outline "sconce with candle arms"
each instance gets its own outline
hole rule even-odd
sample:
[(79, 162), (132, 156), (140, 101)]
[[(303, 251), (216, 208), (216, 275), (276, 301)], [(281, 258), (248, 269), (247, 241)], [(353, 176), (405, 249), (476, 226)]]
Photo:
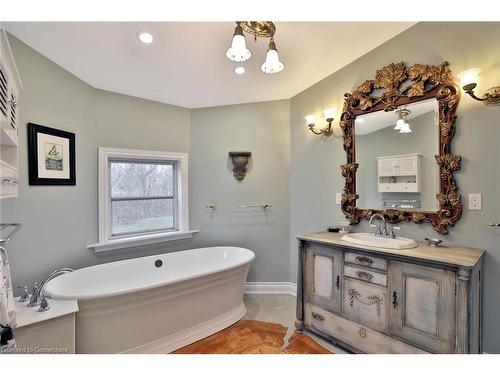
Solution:
[(319, 135), (329, 136), (333, 134), (332, 124), (334, 117), (334, 111), (331, 109), (328, 109), (324, 110), (324, 115), (325, 119), (328, 124), (326, 127), (318, 131), (314, 130), (316, 120), (315, 116), (311, 114), (306, 116), (305, 119), (306, 119), (306, 123), (309, 128), (314, 134)]
[(469, 69), (460, 73), (458, 76), (461, 81), (464, 91), (470, 96), (474, 99), (480, 101), (489, 106), (496, 106), (500, 105), (500, 86), (495, 86), (488, 89), (485, 93), (482, 98), (475, 95), (474, 90), (476, 88), (478, 80), (478, 76), (480, 72), (480, 69), (475, 68)]

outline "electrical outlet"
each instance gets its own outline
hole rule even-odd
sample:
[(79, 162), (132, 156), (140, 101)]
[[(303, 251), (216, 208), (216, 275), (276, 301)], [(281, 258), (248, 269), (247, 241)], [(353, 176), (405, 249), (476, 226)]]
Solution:
[(469, 193), (469, 210), (482, 210), (482, 195), (479, 193)]
[(342, 194), (340, 193), (336, 193), (336, 203), (337, 205), (341, 204), (342, 200)]

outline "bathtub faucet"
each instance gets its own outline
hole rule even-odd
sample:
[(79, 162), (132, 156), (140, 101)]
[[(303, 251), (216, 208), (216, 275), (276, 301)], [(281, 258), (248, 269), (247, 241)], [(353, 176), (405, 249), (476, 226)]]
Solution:
[(72, 272), (75, 270), (65, 267), (67, 268), (62, 268), (54, 271), (41, 283), (40, 287), (36, 286), (36, 282), (28, 304), (26, 305), (29, 307), (40, 306), (38, 311), (42, 312), (50, 309), (47, 299), (47, 297), (44, 293), (44, 288), (47, 283), (54, 278), (63, 274)]

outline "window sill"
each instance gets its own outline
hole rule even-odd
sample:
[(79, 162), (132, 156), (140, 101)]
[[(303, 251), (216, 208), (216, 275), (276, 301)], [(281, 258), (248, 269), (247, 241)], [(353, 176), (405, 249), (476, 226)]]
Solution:
[(87, 246), (88, 249), (92, 249), (96, 252), (100, 252), (131, 247), (141, 246), (151, 244), (184, 239), (191, 238), (193, 234), (199, 232), (199, 230), (189, 230), (182, 232), (178, 231), (166, 233), (153, 234), (130, 237), (112, 240), (105, 242), (92, 244)]

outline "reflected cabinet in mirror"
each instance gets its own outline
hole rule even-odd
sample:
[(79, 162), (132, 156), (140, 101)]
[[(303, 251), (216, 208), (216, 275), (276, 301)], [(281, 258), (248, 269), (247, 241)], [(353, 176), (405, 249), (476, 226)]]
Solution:
[(381, 213), (391, 223), (403, 221), (418, 223), (430, 223), (436, 231), (442, 234), (448, 233), (448, 228), (460, 218), (462, 210), (461, 199), (453, 173), (460, 168), (460, 156), (451, 153), (451, 143), (455, 129), (456, 109), (458, 105), (460, 91), (454, 82), (448, 63), (444, 62), (439, 66), (418, 64), (408, 67), (403, 62), (396, 64), (391, 64), (377, 71), (374, 80), (365, 81), (351, 94), (346, 94), (340, 125), (344, 134), (344, 148), (347, 154), (347, 164), (340, 166), (345, 183), (342, 199), (342, 209), (351, 224), (358, 223), (360, 219), (369, 219), (374, 213)]

